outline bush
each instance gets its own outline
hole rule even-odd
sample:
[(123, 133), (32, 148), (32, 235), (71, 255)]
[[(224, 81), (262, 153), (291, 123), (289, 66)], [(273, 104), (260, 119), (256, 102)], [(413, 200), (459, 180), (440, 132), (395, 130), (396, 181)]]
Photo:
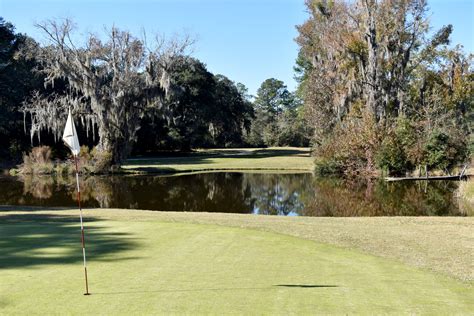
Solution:
[(48, 146), (40, 146), (32, 148), (32, 151), (28, 154), (24, 154), (23, 159), (23, 164), (19, 166), (20, 172), (26, 174), (48, 174), (53, 172), (54, 166), (51, 160), (51, 148)]
[(415, 131), (407, 120), (403, 118), (399, 118), (392, 128), (389, 129), (384, 137), (376, 156), (377, 164), (382, 170), (387, 170), (389, 174), (401, 175), (409, 171), (413, 170), (415, 166), (409, 158), (408, 155), (409, 150), (414, 147), (416, 137), (415, 135)]
[(427, 142), (425, 145), (425, 153), (426, 151), (425, 162), (429, 168), (437, 168), (443, 170), (450, 170), (458, 164), (466, 160), (469, 154), (469, 150), (468, 145), (464, 137), (453, 131), (450, 133), (446, 131), (435, 130), (429, 137)]
[(57, 161), (54, 168), (54, 173), (58, 175), (66, 175), (74, 173), (75, 171), (74, 167), (69, 163), (68, 163)]
[(315, 170), (316, 174), (320, 176), (335, 175), (340, 175), (344, 174), (344, 169), (342, 164), (334, 159), (328, 159), (319, 157), (315, 159)]
[(392, 135), (385, 138), (380, 149), (377, 154), (376, 161), (377, 159), (377, 165), (382, 169), (388, 171), (389, 174), (400, 175), (412, 168), (411, 165), (407, 159), (404, 149), (399, 142), (397, 138)]
[[(60, 175), (73, 174), (75, 171), (74, 163), (57, 161), (54, 164), (51, 159), (52, 154), (50, 146), (41, 146), (39, 147), (34, 147), (30, 153), (23, 156), (23, 164), (19, 166), (19, 173), (26, 174), (55, 174)], [(105, 173), (115, 171), (111, 169), (112, 159), (112, 153), (100, 151), (95, 148), (91, 150), (86, 146), (82, 146), (78, 158), (78, 165), (80, 173)]]
[(92, 166), (91, 171), (94, 173), (110, 172), (111, 171), (113, 156), (111, 152), (106, 152), (98, 150), (97, 147), (94, 147), (91, 152), (92, 160)]
[(370, 176), (377, 173), (375, 160), (377, 151), (380, 146), (382, 135), (384, 135), (383, 129), (377, 125), (367, 113), (362, 113), (360, 117), (354, 116), (348, 117), (333, 129), (335, 130), (315, 148), (317, 169), (327, 174), (332, 170), (337, 174), (343, 173), (350, 176), (362, 174)]
[(81, 146), (80, 152), (78, 156), (78, 161), (79, 171), (82, 173), (106, 173), (111, 171), (112, 159), (113, 158), (112, 153), (100, 151), (95, 147), (91, 150), (86, 146)]
[(42, 164), (46, 164), (51, 163), (51, 148), (48, 146), (40, 146), (38, 147), (34, 147), (31, 152), (30, 155), (34, 161), (34, 162)]

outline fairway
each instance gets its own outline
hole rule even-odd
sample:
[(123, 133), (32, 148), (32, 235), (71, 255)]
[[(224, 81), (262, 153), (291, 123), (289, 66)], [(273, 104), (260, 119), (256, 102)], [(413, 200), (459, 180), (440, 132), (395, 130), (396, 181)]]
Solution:
[(469, 314), (474, 308), (472, 300), (474, 293), (471, 285), (436, 273), (407, 266), (395, 261), (285, 235), (248, 229), (199, 224), (162, 222), (158, 220), (141, 220), (139, 214), (132, 219), (110, 219), (89, 216), (87, 224), (87, 239), (91, 296), (83, 296), (83, 279), (77, 218), (51, 214), (34, 216), (6, 215), (0, 218), (1, 247), (0, 260), (0, 315), (35, 314), (151, 314), (155, 313), (194, 314), (237, 314), (396, 313)]
[(158, 173), (183, 173), (205, 171), (258, 170), (302, 171), (309, 172), (314, 169), (314, 160), (310, 153), (310, 148), (290, 147), (272, 147), (268, 148), (251, 148), (217, 149), (199, 150), (195, 152), (174, 157), (161, 157), (128, 159), (122, 168), (125, 172), (134, 173), (141, 173), (145, 172)]

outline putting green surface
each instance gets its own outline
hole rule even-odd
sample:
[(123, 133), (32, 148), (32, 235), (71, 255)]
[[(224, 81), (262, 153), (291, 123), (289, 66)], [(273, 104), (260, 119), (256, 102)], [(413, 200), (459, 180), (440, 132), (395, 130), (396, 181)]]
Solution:
[(285, 235), (247, 229), (209, 225), (152, 221), (87, 218), (87, 239), (91, 296), (82, 296), (84, 286), (78, 219), (44, 214), (33, 220), (20, 220), (13, 216), (0, 218), (0, 311), (0, 315), (37, 314), (188, 314), (307, 314), (385, 313), (470, 314), (474, 309), (472, 285), (439, 274), (407, 266), (391, 260)]

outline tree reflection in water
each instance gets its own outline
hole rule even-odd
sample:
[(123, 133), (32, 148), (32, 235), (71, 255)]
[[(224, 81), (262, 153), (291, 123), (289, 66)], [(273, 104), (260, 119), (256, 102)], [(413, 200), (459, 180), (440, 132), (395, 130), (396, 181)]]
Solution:
[(441, 181), (399, 182), (387, 183), (382, 180), (355, 181), (336, 179), (314, 179), (314, 185), (315, 191), (312, 197), (307, 203), (304, 212), (300, 215), (313, 216), (429, 216), (452, 215), (462, 215), (458, 207), (454, 193), (458, 185), (456, 182)]
[[(355, 181), (314, 177), (310, 174), (209, 173), (174, 176), (94, 176), (81, 178), (82, 198), (85, 207), (119, 208), (134, 208), (167, 211), (250, 213), (276, 215), (335, 216), (418, 216), (465, 215), (460, 209), (454, 193), (458, 186), (458, 182), (406, 182), (388, 183), (378, 180)], [(71, 177), (62, 178), (40, 177), (0, 177), (0, 204), (12, 205), (75, 206), (75, 178)]]
[(244, 174), (245, 183), (250, 188), (254, 206), (253, 212), (258, 214), (275, 215), (296, 215), (300, 213), (304, 210), (305, 204), (303, 199), (307, 192), (312, 192), (312, 185), (311, 176), (307, 174), (282, 174), (278, 175), (272, 174)]

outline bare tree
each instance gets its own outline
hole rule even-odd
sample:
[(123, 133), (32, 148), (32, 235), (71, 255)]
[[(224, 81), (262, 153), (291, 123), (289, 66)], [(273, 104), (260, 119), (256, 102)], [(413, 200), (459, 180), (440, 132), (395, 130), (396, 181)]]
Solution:
[(45, 86), (54, 86), (56, 80), (64, 80), (67, 84), (67, 92), (44, 96), (36, 93), (23, 106), (24, 113), (31, 116), (31, 136), (45, 130), (53, 132), (58, 138), (68, 107), (81, 117), (82, 124), (90, 131), (97, 127), (99, 137), (98, 150), (112, 155), (112, 164), (120, 164), (127, 157), (136, 138), (136, 133), (140, 126), (140, 120), (149, 110), (163, 108), (165, 99), (176, 91), (170, 75), (173, 63), (179, 60), (176, 56), (186, 55), (194, 41), (188, 36), (181, 38), (177, 37), (167, 40), (163, 37), (155, 37), (150, 46), (145, 38), (139, 39), (129, 32), (113, 27), (107, 32), (108, 37), (104, 40), (95, 35), (89, 35), (85, 45), (79, 46), (72, 39), (73, 23), (67, 19), (60, 22), (52, 20), (37, 25), (45, 34), (49, 42), (47, 46), (30, 45), (24, 49), (25, 56), (35, 58), (40, 66), (38, 70), (45, 75)]

